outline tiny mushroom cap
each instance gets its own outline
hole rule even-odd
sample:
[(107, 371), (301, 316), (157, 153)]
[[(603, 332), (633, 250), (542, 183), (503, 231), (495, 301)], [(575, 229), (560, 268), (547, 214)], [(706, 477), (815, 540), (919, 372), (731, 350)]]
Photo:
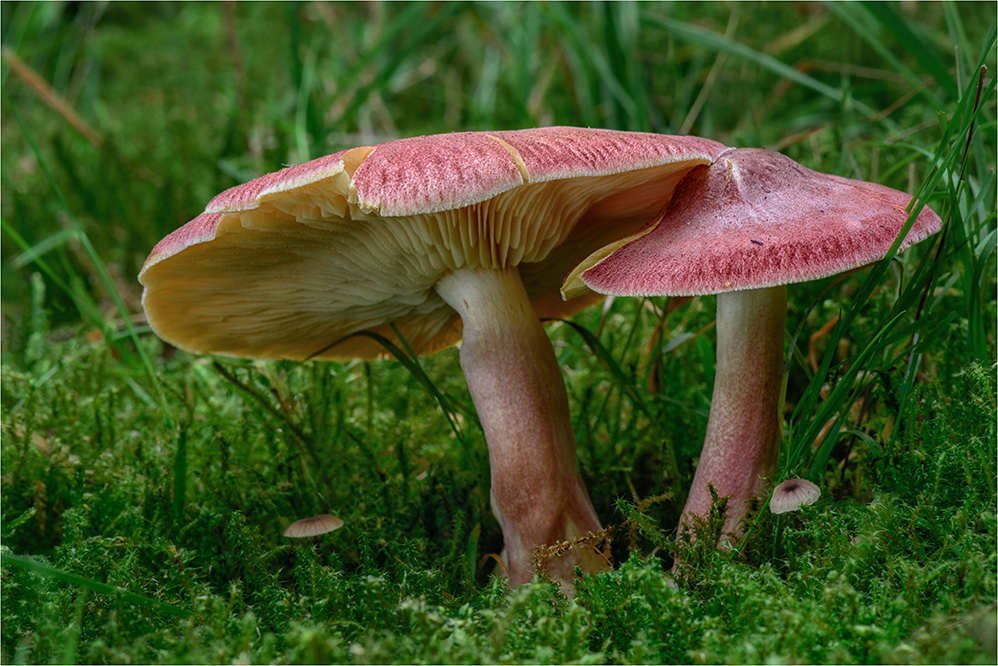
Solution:
[(818, 486), (805, 479), (793, 478), (783, 482), (774, 489), (769, 505), (770, 511), (774, 514), (780, 514), (797, 510), (804, 506), (812, 504), (820, 497), (821, 492)]
[(322, 514), (302, 519), (290, 524), (283, 534), (286, 537), (297, 538), (312, 537), (334, 531), (342, 527), (344, 523), (340, 518), (327, 514)]
[[(599, 298), (594, 295), (577, 303), (563, 303), (558, 288), (572, 267), (596, 249), (638, 231), (668, 202), (677, 183), (694, 167), (711, 163), (726, 149), (720, 143), (698, 138), (563, 127), (512, 131), (455, 133), (412, 138), (350, 149), (270, 174), (223, 192), (210, 202), (205, 212), (158, 243), (140, 273), (144, 307), (152, 327), (164, 340), (189, 351), (259, 358), (310, 359), (376, 358), (386, 355), (378, 336), (397, 343), (396, 330), (416, 354), (430, 354), (461, 341), (461, 364), (488, 443), (492, 473), (492, 505), (502, 527), (511, 584), (530, 580), (533, 547), (598, 533), (600, 525), (578, 471), (565, 387), (556, 359), (538, 318), (567, 317)], [(568, 591), (576, 564), (588, 572), (604, 569), (603, 561), (580, 547), (545, 567)]]
[[(822, 278), (883, 259), (905, 227), (915, 203), (909, 195), (884, 186), (812, 171), (776, 152), (759, 149), (729, 149), (712, 164), (691, 170), (654, 223), (634, 236), (603, 247), (576, 268), (562, 287), (566, 297), (591, 289), (601, 293), (630, 296), (717, 294), (717, 374), (704, 446), (683, 514), (706, 515), (710, 502), (709, 485), (730, 498), (727, 527), (735, 534), (752, 501), (775, 471), (782, 419), (779, 413), (786, 319), (786, 284)], [(903, 250), (940, 230), (941, 220), (929, 207), (923, 206), (897, 249)]]

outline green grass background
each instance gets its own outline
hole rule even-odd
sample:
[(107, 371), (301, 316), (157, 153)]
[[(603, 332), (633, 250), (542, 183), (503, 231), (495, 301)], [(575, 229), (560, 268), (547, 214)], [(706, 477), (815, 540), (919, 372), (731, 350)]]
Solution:
[[(451, 662), (679, 662), (996, 663), (995, 200), (994, 3), (398, 3), (396, 4), (2, 3), (2, 159), (0, 173), (2, 340), (2, 612), (0, 658), (4, 663)], [(777, 148), (809, 167), (918, 193), (945, 219), (944, 232), (900, 256), (849, 276), (794, 286), (790, 291), (785, 435), (779, 476), (805, 475), (823, 488), (819, 504), (779, 519), (760, 511), (745, 543), (727, 553), (672, 542), (680, 506), (669, 498), (664, 460), (675, 454), (686, 487), (702, 443), (713, 379), (713, 300), (618, 299), (548, 327), (568, 384), (583, 476), (605, 525), (613, 526), (616, 571), (583, 581), (571, 602), (542, 580), (511, 592), (490, 576), (502, 535), (488, 508), (488, 454), (453, 350), (409, 363), (290, 364), (193, 357), (161, 344), (143, 323), (136, 273), (154, 242), (199, 213), (213, 194), (252, 177), (345, 147), (434, 132), (515, 128), (556, 124), (703, 135), (730, 145)], [(313, 542), (291, 542), (280, 535), (288, 522), (325, 511), (342, 517), (346, 527)], [(663, 575), (677, 547), (687, 549), (673, 587)]]

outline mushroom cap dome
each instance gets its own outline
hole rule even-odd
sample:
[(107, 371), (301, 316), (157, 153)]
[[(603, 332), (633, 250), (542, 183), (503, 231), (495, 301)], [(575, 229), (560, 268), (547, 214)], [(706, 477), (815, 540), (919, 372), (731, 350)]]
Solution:
[(815, 503), (821, 495), (820, 487), (806, 479), (792, 478), (781, 483), (774, 489), (769, 506), (772, 513), (779, 514), (797, 510), (804, 506)]
[[(600, 293), (630, 296), (692, 296), (775, 286), (819, 279), (883, 259), (908, 219), (911, 196), (888, 187), (813, 171), (779, 153), (762, 149), (744, 148), (725, 151), (713, 164), (693, 168), (677, 187), (671, 200), (652, 225), (632, 237), (608, 245), (581, 262), (566, 281), (563, 291), (567, 294), (583, 293), (586, 287)], [(919, 242), (941, 229), (941, 219), (926, 205), (913, 223), (899, 250)]]
[(283, 534), (285, 537), (298, 538), (313, 537), (340, 529), (344, 524), (343, 520), (335, 516), (328, 514), (318, 515), (298, 520), (287, 527)]
[(726, 148), (707, 139), (593, 129), (555, 127), (499, 132), (467, 132), (417, 137), (346, 150), (263, 176), (217, 195), (200, 215), (162, 240), (152, 251), (140, 273), (144, 306), (153, 330), (168, 342), (190, 351), (256, 358), (372, 358), (384, 355), (383, 347), (371, 338), (351, 335), (366, 330), (394, 340), (393, 323), (417, 354), (430, 354), (460, 340), (461, 320), (432, 288), (441, 277), (459, 269), (517, 268), (539, 317), (569, 316), (596, 299), (564, 304), (557, 289), (572, 267), (598, 247), (636, 232), (667, 203), (677, 182), (693, 167), (710, 163)]

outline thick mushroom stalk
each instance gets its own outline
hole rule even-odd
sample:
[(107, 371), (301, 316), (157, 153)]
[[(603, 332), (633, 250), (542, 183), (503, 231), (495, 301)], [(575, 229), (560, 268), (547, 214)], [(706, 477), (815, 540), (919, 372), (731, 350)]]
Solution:
[(782, 285), (776, 287), (721, 293), (717, 295), (717, 349), (715, 384), (703, 450), (683, 512), (682, 525), (689, 527), (691, 515), (706, 516), (712, 499), (708, 486), (713, 485), (719, 497), (729, 496), (726, 531), (739, 535), (742, 521), (767, 480), (771, 480), (775, 472), (781, 435), (781, 416), (778, 411), (783, 367), (787, 287)]
[[(571, 426), (567, 395), (553, 349), (528, 298), (516, 267), (499, 270), (459, 269), (440, 279), (435, 286), (437, 292), (463, 319), (463, 334), (460, 356), (466, 380), (488, 442), (492, 479), (492, 504), (505, 538), (505, 557), (511, 584), (527, 583), (533, 573), (531, 563), (535, 546), (571, 540), (600, 530), (600, 524), (580, 476), (576, 460), (576, 443)], [(546, 564), (546, 570), (568, 590), (575, 565), (590, 573), (607, 569), (606, 561), (591, 549), (578, 545)]]

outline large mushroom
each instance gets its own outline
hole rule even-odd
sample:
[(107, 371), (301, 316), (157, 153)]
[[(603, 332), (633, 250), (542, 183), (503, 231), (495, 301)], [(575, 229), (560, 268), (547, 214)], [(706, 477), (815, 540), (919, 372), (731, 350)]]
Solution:
[[(783, 422), (778, 410), (783, 368), (787, 284), (819, 279), (883, 259), (907, 222), (912, 197), (881, 185), (815, 172), (776, 152), (759, 149), (729, 149), (713, 165), (694, 168), (678, 186), (671, 201), (652, 225), (635, 236), (602, 248), (575, 269), (562, 288), (567, 297), (588, 291), (627, 296), (688, 296), (717, 294), (717, 347), (716, 378), (704, 445), (683, 513), (682, 526), (691, 514), (706, 516), (711, 500), (709, 485), (730, 499), (725, 529), (734, 534), (767, 479), (773, 480)], [(926, 205), (898, 248), (902, 250), (938, 231), (942, 220)]]
[[(566, 393), (556, 358), (538, 317), (568, 316), (593, 301), (563, 304), (558, 288), (572, 267), (598, 247), (638, 231), (667, 203), (677, 182), (693, 167), (712, 162), (725, 147), (705, 139), (589, 129), (557, 127), (488, 133), (455, 133), (398, 140), (344, 151), (258, 178), (216, 196), (203, 214), (165, 238), (153, 250), (139, 276), (145, 287), (143, 304), (154, 332), (167, 341), (189, 351), (257, 358), (306, 359), (378, 358), (384, 349), (367, 336), (343, 337), (367, 330), (394, 340), (393, 324), (417, 354), (430, 354), (461, 341), (461, 364), (488, 443), (492, 478), (492, 505), (504, 535), (506, 565), (512, 585), (530, 580), (533, 548), (596, 533), (601, 527), (578, 471)], [(606, 560), (590, 549), (574, 548), (547, 565), (548, 572), (569, 588), (576, 564), (589, 572), (604, 569)]]

